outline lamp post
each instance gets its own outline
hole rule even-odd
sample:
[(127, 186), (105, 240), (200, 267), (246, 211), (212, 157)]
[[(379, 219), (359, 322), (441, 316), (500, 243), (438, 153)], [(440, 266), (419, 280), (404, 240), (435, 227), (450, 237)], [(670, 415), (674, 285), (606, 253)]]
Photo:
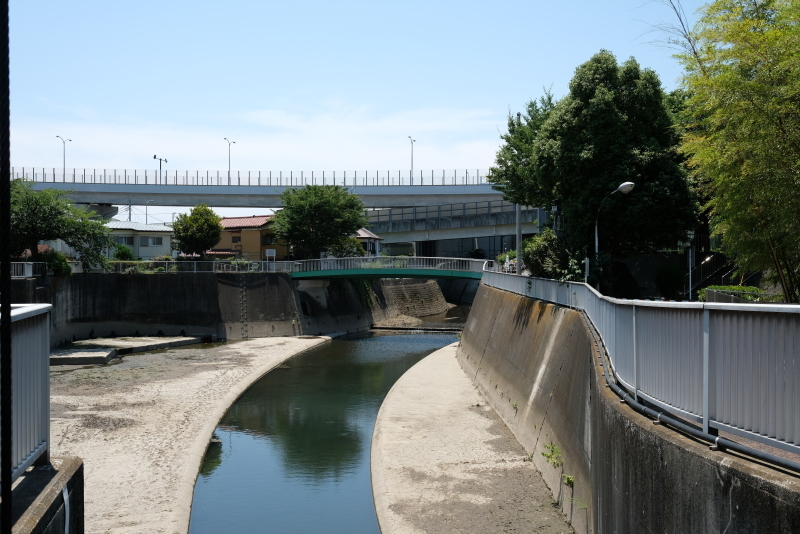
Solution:
[(153, 202), (153, 200), (148, 200), (146, 203), (145, 207), (146, 219), (146, 224), (148, 224), (148, 207), (149, 203)]
[[(517, 275), (522, 274), (522, 260), (521, 253), (522, 249), (521, 244), (522, 239), (521, 220), (521, 206), (517, 203), (515, 206), (515, 222), (516, 256), (515, 268)], [(519, 128), (521, 125), (521, 113), (517, 112), (517, 124)]]
[(231, 169), (231, 145), (236, 143), (235, 142), (227, 139), (229, 138), (225, 138), (223, 139), (227, 141), (228, 145), (228, 185), (231, 185), (231, 179), (230, 175)]
[(621, 184), (613, 191), (607, 195), (602, 199), (598, 208), (595, 224), (595, 257), (599, 259), (599, 250), (598, 227), (600, 211), (604, 201), (617, 192), (624, 194), (628, 194), (636, 185), (632, 182), (627, 181)]
[(159, 180), (161, 179), (162, 167), (162, 163), (166, 163), (168, 162), (166, 158), (161, 158), (154, 155), (154, 159), (160, 160), (159, 161)]
[(69, 139), (65, 139), (58, 135), (56, 137), (60, 139), (62, 142), (62, 146), (63, 150), (62, 152), (63, 172), (63, 176), (62, 181), (66, 182), (65, 163), (65, 150), (66, 142), (70, 142), (73, 140)]
[(414, 150), (414, 143), (417, 141), (413, 139), (409, 136), (407, 137), (410, 139), (411, 145), (411, 169), (410, 184), (413, 185), (413, 180), (414, 160), (414, 156), (413, 158)]

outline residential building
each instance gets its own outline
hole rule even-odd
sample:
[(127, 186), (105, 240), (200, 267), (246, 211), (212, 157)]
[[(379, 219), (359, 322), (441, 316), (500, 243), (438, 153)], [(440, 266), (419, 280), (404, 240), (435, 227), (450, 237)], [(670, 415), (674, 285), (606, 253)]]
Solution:
[(369, 257), (380, 256), (381, 254), (381, 241), (384, 239), (364, 228), (360, 228), (356, 233), (356, 238), (360, 242), (366, 253), (365, 255)]
[[(164, 224), (148, 224), (126, 221), (111, 221), (105, 224), (110, 230), (110, 235), (114, 242), (126, 246), (131, 249), (135, 258), (146, 261), (158, 256), (172, 256), (172, 227)], [(108, 257), (113, 257), (115, 250), (108, 250)]]
[(289, 251), (287, 246), (279, 242), (271, 228), (273, 215), (255, 215), (248, 217), (225, 217), (220, 220), (223, 230), (219, 243), (208, 253), (218, 256), (230, 255), (253, 261), (272, 259), (279, 260), (288, 260)]

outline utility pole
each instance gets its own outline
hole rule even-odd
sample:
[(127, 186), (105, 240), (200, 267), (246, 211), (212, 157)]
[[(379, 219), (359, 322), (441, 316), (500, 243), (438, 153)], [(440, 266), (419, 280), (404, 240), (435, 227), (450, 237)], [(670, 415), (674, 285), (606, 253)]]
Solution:
[(228, 140), (228, 138), (224, 138), (224, 140), (226, 140), (228, 144), (228, 185), (231, 185), (231, 174), (230, 176), (231, 170), (231, 145), (236, 143), (235, 142), (235, 141)]
[(63, 149), (62, 154), (63, 172), (63, 176), (62, 181), (66, 182), (66, 173), (65, 168), (66, 170), (65, 161), (65, 148), (66, 142), (70, 142), (73, 140), (69, 139), (65, 139), (59, 135), (55, 136), (58, 138), (62, 141)]
[(159, 182), (161, 178), (162, 168), (162, 163), (167, 163), (167, 159), (165, 158), (160, 158), (155, 155), (154, 154), (154, 159), (160, 160), (159, 161)]
[(408, 136), (411, 142), (411, 166), (410, 185), (413, 185), (414, 167), (414, 143), (417, 141), (413, 139), (412, 140), (411, 136)]

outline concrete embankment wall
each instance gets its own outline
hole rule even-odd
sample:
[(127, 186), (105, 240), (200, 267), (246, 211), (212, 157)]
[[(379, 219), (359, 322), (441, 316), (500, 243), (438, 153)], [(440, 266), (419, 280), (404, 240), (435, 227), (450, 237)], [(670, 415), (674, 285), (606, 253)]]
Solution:
[[(710, 451), (707, 446), (644, 418), (622, 403), (605, 385), (598, 350), (582, 313), (481, 285), (474, 303), (457, 353), (460, 364), (529, 453), (577, 532), (609, 533), (648, 532), (800, 532), (800, 478), (727, 453)], [(559, 453), (564, 466), (554, 467), (542, 453), (551, 454)]]
[(321, 280), (293, 281), (289, 275), (281, 273), (180, 273), (176, 274), (95, 274), (12, 281), (12, 298), (14, 302), (51, 303), (51, 345), (56, 346), (72, 340), (94, 337), (145, 335), (179, 335), (215, 336), (220, 339), (232, 339), (307, 334), (316, 335), (367, 330), (375, 321), (393, 317), (399, 314), (424, 315), (447, 310), (447, 305), (436, 282), (417, 280), (401, 283), (388, 280), (368, 281), (373, 297), (371, 302), (346, 280)]

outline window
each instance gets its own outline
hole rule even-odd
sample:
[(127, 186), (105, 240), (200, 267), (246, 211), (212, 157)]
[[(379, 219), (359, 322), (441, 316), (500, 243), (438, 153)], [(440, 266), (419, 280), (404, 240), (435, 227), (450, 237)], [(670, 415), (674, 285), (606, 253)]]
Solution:
[(141, 236), (140, 239), (140, 247), (145, 247), (162, 246), (162, 242), (163, 238), (159, 237)]
[(232, 236), (232, 243), (240, 243), (241, 241), (241, 236)]
[(277, 237), (274, 235), (266, 234), (268, 235), (262, 235), (261, 240), (261, 244), (264, 245), (276, 245), (277, 243)]
[(130, 247), (134, 246), (134, 236), (113, 236), (114, 242), (118, 244), (123, 245)]

